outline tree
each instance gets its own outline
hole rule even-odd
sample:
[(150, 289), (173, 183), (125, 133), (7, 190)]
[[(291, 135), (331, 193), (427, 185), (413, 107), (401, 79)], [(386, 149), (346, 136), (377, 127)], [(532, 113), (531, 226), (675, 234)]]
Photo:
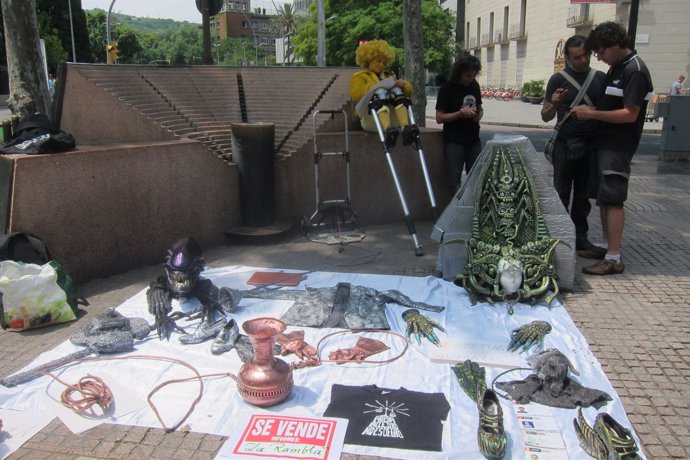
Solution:
[(189, 25), (178, 29), (168, 38), (168, 45), (166, 53), (171, 64), (179, 65), (192, 64), (198, 64), (202, 63), (202, 53), (203, 49), (201, 32), (196, 25)]
[[(66, 52), (71, 62), (72, 59), (72, 29), (74, 33), (74, 37), (76, 58), (78, 62), (91, 62), (92, 55), (88, 38), (88, 33), (86, 23), (86, 17), (82, 8), (81, 0), (36, 0), (36, 6), (39, 22), (39, 31), (42, 38), (46, 39), (46, 33), (50, 30), (55, 31), (57, 40), (60, 44), (60, 48)], [(72, 17), (70, 22), (70, 2), (71, 4)], [(49, 64), (49, 71), (56, 71)], [(47, 52), (49, 61), (54, 60)], [(50, 28), (45, 30), (44, 26)]]
[(141, 45), (141, 34), (133, 29), (126, 26), (122, 26), (117, 28), (116, 29), (116, 41), (118, 45), (118, 63), (125, 64), (136, 64), (141, 63), (143, 49)]
[(277, 7), (277, 15), (274, 21), (274, 28), (278, 35), (283, 36), (286, 40), (286, 46), (285, 55), (287, 64), (291, 64), (294, 59), (294, 50), (291, 44), (291, 40), (297, 29), (298, 23), (298, 19), (293, 9), (291, 4), (282, 4)]
[(424, 61), (424, 54), (422, 30), (422, 23), (421, 0), (403, 0), (403, 20), (405, 59), (405, 79), (411, 82), (414, 88), (419, 89), (413, 92), (412, 100), (413, 104), (412, 106), (415, 120), (419, 126), (425, 126), (425, 121), (426, 95), (424, 90), (425, 84)]
[(18, 0), (2, 0), (2, 9), (10, 88), (10, 96), (8, 100), (8, 105), (12, 112), (22, 118), (37, 112), (51, 117), (50, 104), (51, 99), (46, 74), (40, 52), (37, 15), (34, 1)]
[[(174, 37), (178, 34), (186, 34), (192, 29), (191, 36), (197, 35), (196, 25), (186, 22), (181, 23), (168, 20), (142, 19), (118, 14), (117, 16), (111, 15), (111, 38), (118, 43), (119, 57), (118, 63), (141, 64), (147, 64), (154, 61), (167, 61), (182, 64), (191, 63), (191, 55), (201, 56), (200, 52), (193, 51), (188, 53), (179, 49), (186, 47), (181, 44), (189, 41), (185, 38), (179, 39)], [(106, 31), (105, 27), (106, 11), (96, 9), (86, 12), (86, 18), (93, 57), (92, 62), (106, 62)], [(202, 49), (200, 40), (197, 48)], [(118, 21), (112, 21), (115, 16)]]
[(63, 47), (60, 37), (60, 32), (53, 28), (49, 17), (44, 13), (39, 13), (37, 16), (40, 35), (44, 42), (45, 48), (47, 68), (50, 74), (55, 74), (59, 65), (68, 59), (68, 53)]
[[(386, 39), (396, 51), (396, 62), (393, 67), (400, 69), (404, 65), (403, 8), (403, 0), (325, 0), (324, 4), (326, 19), (326, 63), (333, 66), (355, 66), (355, 51), (361, 40)], [(437, 0), (421, 0), (422, 30), (425, 44), (423, 55), (424, 67), (435, 72), (447, 72), (454, 57), (454, 32), (455, 20), (449, 12), (440, 8)], [(316, 61), (316, 13), (315, 2), (311, 2), (308, 19), (298, 26), (298, 31), (293, 40), (296, 54), (308, 65), (314, 65)]]
[(102, 10), (91, 10), (86, 13), (86, 21), (88, 33), (88, 38), (92, 54), (91, 62), (106, 62), (106, 29), (105, 25), (106, 19), (106, 12)]

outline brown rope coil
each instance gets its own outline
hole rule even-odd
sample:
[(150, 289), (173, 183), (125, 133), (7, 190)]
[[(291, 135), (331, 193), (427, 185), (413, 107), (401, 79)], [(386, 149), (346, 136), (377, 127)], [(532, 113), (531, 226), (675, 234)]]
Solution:
[[(94, 405), (99, 406), (104, 414), (110, 408), (114, 400), (113, 393), (101, 378), (88, 374), (82, 378), (74, 385), (68, 385), (61, 395), (61, 403), (75, 412), (81, 414), (91, 411)], [(74, 397), (79, 394), (82, 397)]]

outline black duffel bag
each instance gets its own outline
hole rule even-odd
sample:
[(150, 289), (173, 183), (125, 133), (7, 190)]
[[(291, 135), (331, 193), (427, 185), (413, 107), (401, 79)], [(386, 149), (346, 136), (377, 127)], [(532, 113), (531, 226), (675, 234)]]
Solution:
[(19, 122), (14, 136), (0, 148), (0, 153), (13, 154), (46, 154), (62, 152), (76, 148), (76, 141), (72, 135), (55, 127), (45, 115), (37, 113), (26, 117)]

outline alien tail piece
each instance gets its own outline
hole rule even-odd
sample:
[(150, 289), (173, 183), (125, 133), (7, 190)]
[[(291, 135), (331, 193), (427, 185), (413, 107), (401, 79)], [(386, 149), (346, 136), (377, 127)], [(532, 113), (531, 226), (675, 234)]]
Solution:
[(472, 224), (472, 238), (468, 241), (449, 241), (466, 243), (467, 249), (467, 262), (462, 273), (453, 281), (467, 290), (474, 305), (478, 302), (508, 302), (510, 313), (514, 312), (512, 306), (518, 302), (533, 303), (544, 300), (549, 306), (559, 291), (555, 267), (553, 261), (554, 250), (560, 241), (550, 237), (541, 212), (535, 183), (517, 146), (500, 144), (493, 147), (478, 181)]

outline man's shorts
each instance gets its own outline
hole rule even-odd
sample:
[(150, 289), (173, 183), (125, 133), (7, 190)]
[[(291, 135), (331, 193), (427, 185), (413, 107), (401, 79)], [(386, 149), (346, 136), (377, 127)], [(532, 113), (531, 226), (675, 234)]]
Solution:
[(596, 189), (592, 196), (596, 197), (598, 203), (613, 206), (622, 206), (627, 198), (631, 162), (634, 153), (608, 150), (597, 150), (595, 160), (595, 167), (596, 178), (591, 185)]

